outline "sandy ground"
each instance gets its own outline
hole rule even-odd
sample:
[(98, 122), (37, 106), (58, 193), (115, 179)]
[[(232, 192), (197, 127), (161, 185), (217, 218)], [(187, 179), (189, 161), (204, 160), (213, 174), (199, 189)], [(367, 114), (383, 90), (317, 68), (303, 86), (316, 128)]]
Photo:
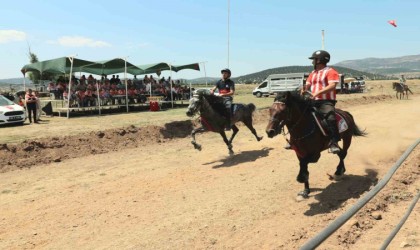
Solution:
[[(341, 182), (331, 182), (325, 173), (333, 173), (338, 162), (337, 156), (323, 153), (319, 163), (310, 165), (310, 182), (314, 191), (308, 200), (296, 203), (295, 196), (304, 187), (295, 181), (298, 170), (298, 163), (294, 153), (283, 149), (284, 138), (278, 137), (257, 142), (246, 128), (242, 127), (234, 142), (235, 156), (229, 157), (225, 146), (217, 134), (206, 133), (196, 138), (204, 146), (201, 152), (195, 151), (185, 133), (178, 133), (172, 137), (166, 134), (178, 125), (117, 128), (109, 132), (98, 125), (91, 133), (96, 151), (82, 147), (56, 161), (36, 162), (19, 169), (11, 157), (8, 166), (3, 159), (0, 187), (0, 249), (109, 249), (289, 249), (296, 249), (353, 204), (383, 176), (399, 157), (420, 135), (420, 97), (415, 95), (408, 100), (399, 101), (394, 98), (355, 95), (356, 102), (341, 102), (353, 115), (358, 125), (369, 133), (368, 137), (354, 139), (346, 161), (347, 174)], [(321, 245), (320, 249), (377, 249), (404, 213), (419, 186), (420, 149), (416, 149), (386, 188), (348, 223)], [(20, 157), (31, 162), (40, 154), (52, 151), (56, 153), (75, 146), (71, 142), (78, 140), (80, 145), (86, 144), (81, 137), (69, 137), (45, 140), (63, 142), (60, 146), (45, 147), (46, 143), (40, 139), (12, 144), (4, 144), (0, 150), (4, 157), (10, 157), (9, 148), (16, 148), (16, 153), (27, 152)], [(409, 249), (419, 249), (419, 205), (389, 248), (396, 249), (403, 245)], [(267, 120), (266, 110), (257, 113), (256, 129), (263, 136)], [(114, 145), (98, 140), (108, 136)], [(383, 218), (378, 221), (371, 216), (375, 211)], [(129, 139), (133, 143), (124, 143), (117, 136)], [(32, 150), (22, 150), (32, 144)], [(180, 129), (190, 125), (182, 123)], [(106, 119), (118, 119), (117, 115)], [(147, 140), (147, 134), (154, 140)]]

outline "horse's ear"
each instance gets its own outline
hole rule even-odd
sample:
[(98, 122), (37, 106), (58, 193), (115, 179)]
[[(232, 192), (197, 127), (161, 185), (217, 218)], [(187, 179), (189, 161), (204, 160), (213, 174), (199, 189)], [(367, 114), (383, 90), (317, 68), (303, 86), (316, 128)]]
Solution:
[(288, 102), (291, 98), (292, 97), (292, 93), (289, 91), (287, 91), (285, 95), (285, 101), (286, 99), (285, 103), (289, 103)]

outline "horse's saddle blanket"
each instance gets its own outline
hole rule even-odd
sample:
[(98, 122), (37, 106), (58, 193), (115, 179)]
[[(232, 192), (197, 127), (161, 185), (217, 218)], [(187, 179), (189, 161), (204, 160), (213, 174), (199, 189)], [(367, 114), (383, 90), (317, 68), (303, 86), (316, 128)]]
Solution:
[[(316, 122), (320, 129), (322, 133), (326, 136), (328, 135), (328, 129), (327, 124), (324, 118), (322, 118), (322, 115), (315, 111), (312, 111), (312, 115), (314, 116)], [(339, 131), (339, 133), (341, 133), (347, 130), (349, 126), (348, 126), (347, 122), (341, 114), (337, 112), (335, 112), (337, 127)]]
[(232, 114), (236, 114), (234, 113), (239, 109), (244, 107), (244, 104), (237, 104), (233, 103), (231, 106), (231, 110)]

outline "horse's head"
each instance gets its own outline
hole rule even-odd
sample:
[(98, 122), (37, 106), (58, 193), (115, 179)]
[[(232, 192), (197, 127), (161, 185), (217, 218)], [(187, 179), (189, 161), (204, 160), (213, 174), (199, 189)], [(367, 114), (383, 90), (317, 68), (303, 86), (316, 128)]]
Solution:
[(202, 97), (201, 95), (192, 95), (194, 96), (190, 99), (188, 108), (187, 109), (187, 113), (186, 111), (187, 116), (191, 117), (195, 115), (195, 114), (199, 112), (201, 106), (202, 100), (201, 101)]
[(272, 105), (269, 110), (269, 113), (270, 117), (269, 122), (266, 128), (266, 132), (269, 138), (272, 138), (279, 134), (282, 128), (285, 124), (285, 120), (287, 119), (286, 110), (287, 112), (287, 106), (289, 103), (290, 96), (290, 92), (286, 93), (288, 94), (282, 95), (278, 95), (275, 99)]

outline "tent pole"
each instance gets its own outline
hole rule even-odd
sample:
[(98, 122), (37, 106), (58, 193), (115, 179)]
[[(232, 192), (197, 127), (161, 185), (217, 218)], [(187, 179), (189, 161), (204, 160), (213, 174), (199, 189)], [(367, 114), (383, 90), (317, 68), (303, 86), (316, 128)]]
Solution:
[(150, 97), (152, 97), (152, 83), (153, 82), (149, 81), (150, 85), (150, 90), (149, 88), (150, 92)]
[[(28, 112), (26, 100), (26, 79), (25, 74), (26, 76), (26, 72), (25, 70), (24, 77), (24, 99), (23, 97), (24, 101), (24, 105), (25, 111), (26, 112)], [(26, 113), (24, 114), (27, 115)]]
[(125, 82), (126, 98), (126, 105), (127, 113), (129, 112), (128, 101), (128, 92), (127, 77), (127, 57), (124, 58), (125, 64), (125, 70), (124, 74)]
[(191, 80), (189, 85), (190, 89), (190, 96), (188, 97), (192, 98), (192, 85)]
[(205, 62), (203, 62), (204, 71), (205, 75), (206, 87), (208, 86), (208, 81), (207, 77), (206, 72)]
[(171, 80), (170, 83), (171, 99), (171, 103), (173, 109), (174, 107), (173, 93), (172, 78), (172, 66), (173, 65), (169, 64), (170, 70), (170, 76)]
[(26, 70), (23, 74), (24, 78), (23, 80), (25, 95), (26, 93), (26, 75), (25, 77), (26, 73)]
[(69, 120), (69, 113), (70, 105), (71, 89), (72, 76), (73, 66), (73, 61), (74, 57), (71, 57), (71, 56), (67, 58), (70, 60), (71, 64), (69, 80), (69, 85), (68, 98), (67, 113), (67, 117)]
[(98, 82), (96, 82), (97, 88), (97, 95), (99, 110), (99, 115), (101, 115), (101, 108), (100, 97), (99, 86)]

